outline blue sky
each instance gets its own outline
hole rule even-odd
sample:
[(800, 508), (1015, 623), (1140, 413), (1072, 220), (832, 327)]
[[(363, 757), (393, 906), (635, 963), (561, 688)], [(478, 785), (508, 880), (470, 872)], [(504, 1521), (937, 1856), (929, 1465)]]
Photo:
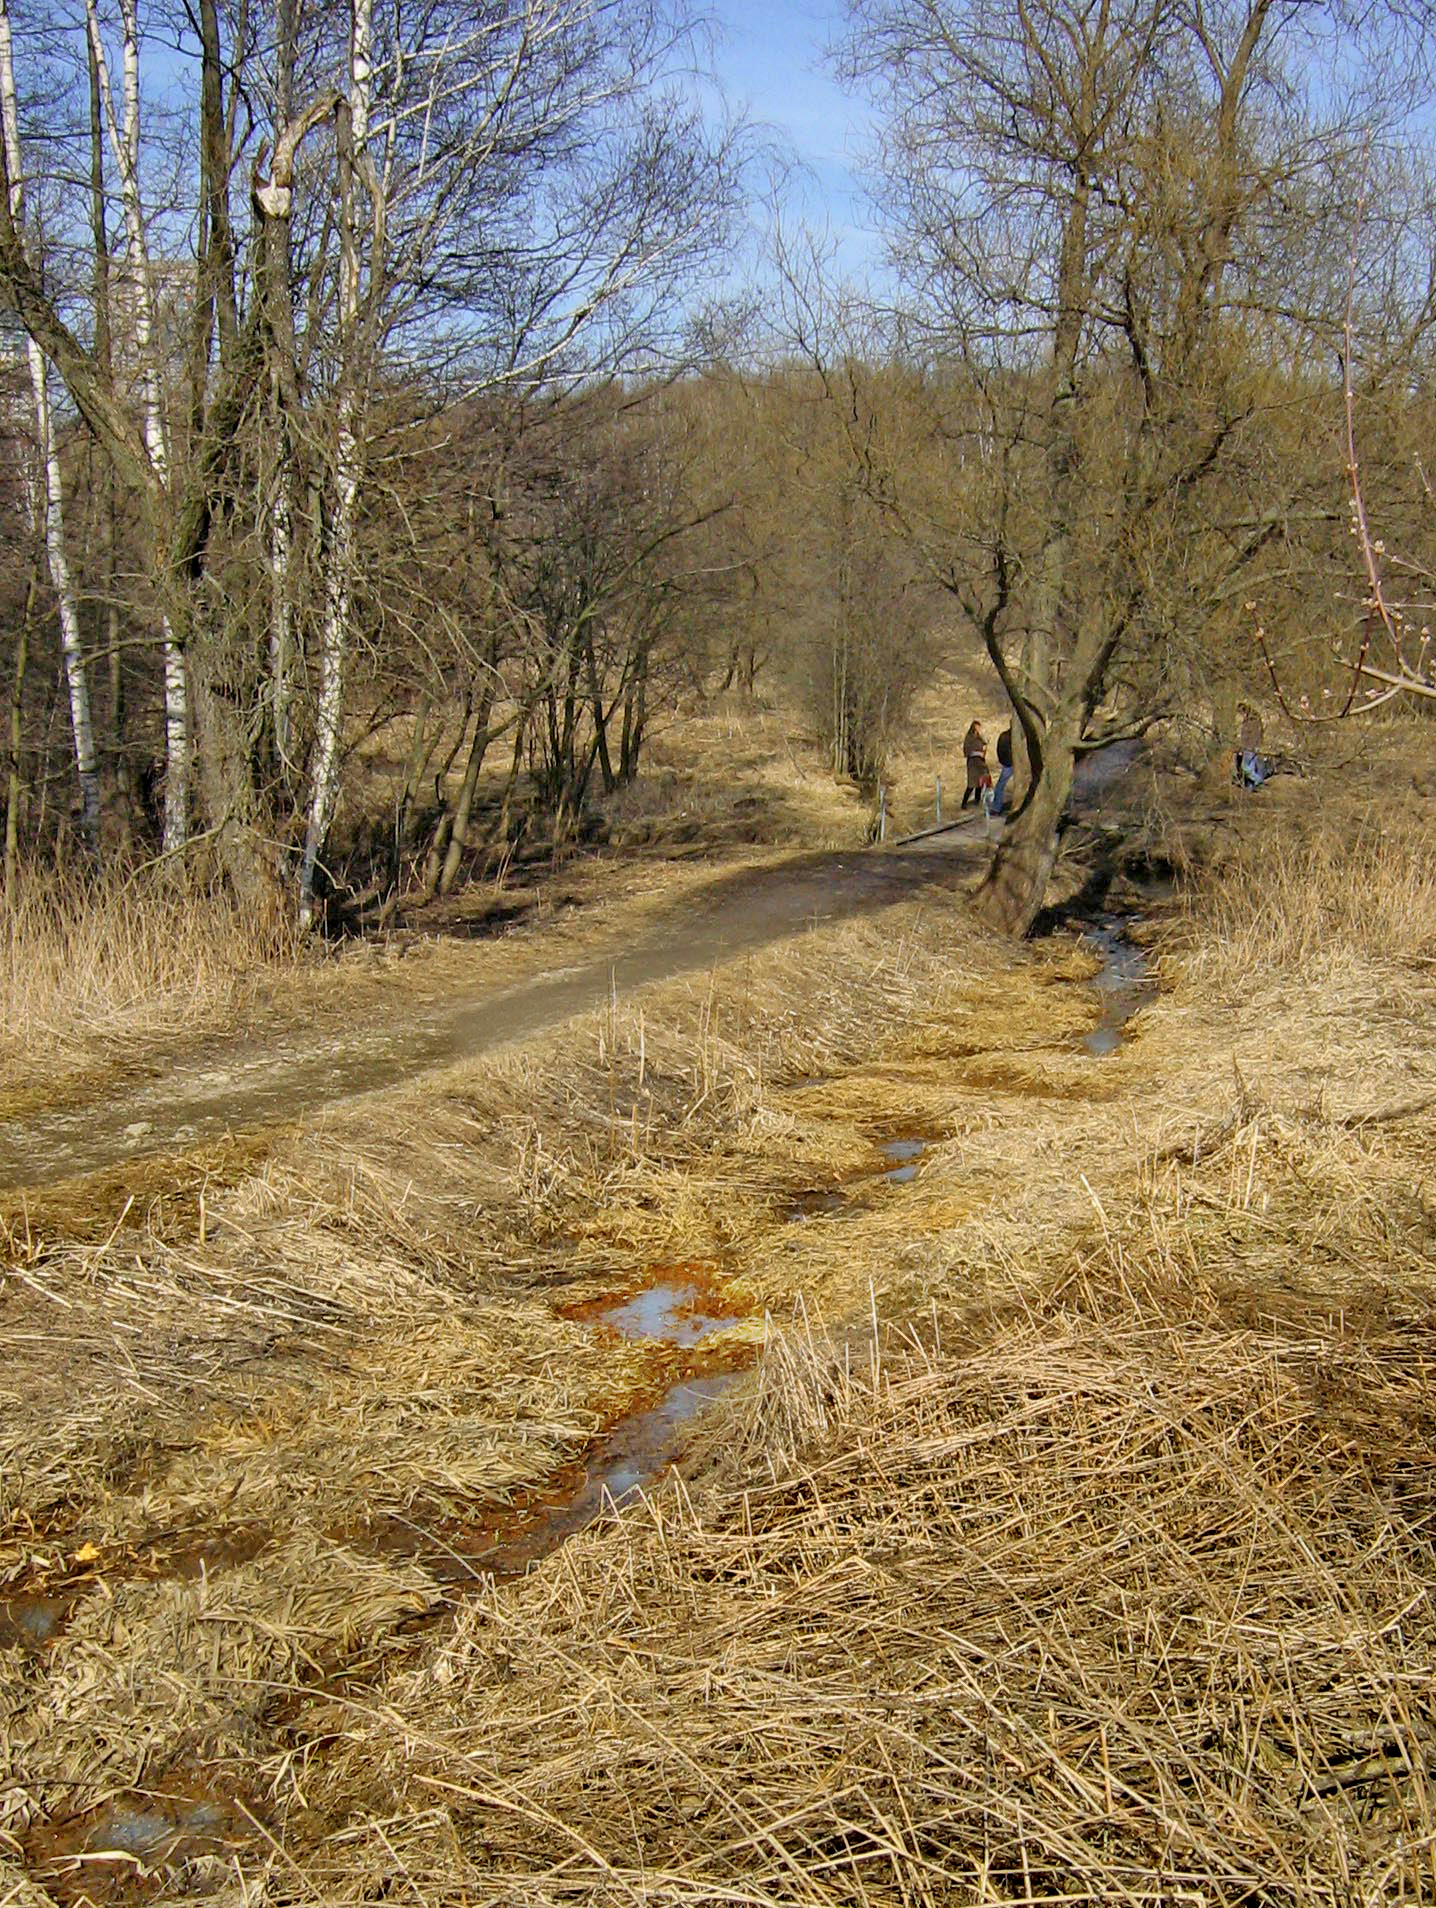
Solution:
[(811, 225), (830, 228), (843, 264), (856, 272), (874, 260), (878, 246), (858, 176), (872, 121), (862, 102), (843, 93), (824, 56), (846, 22), (843, 0), (711, 0), (706, 14), (714, 23), (713, 65), (731, 103), (774, 132), (804, 169), (805, 178), (794, 182), (793, 206)]

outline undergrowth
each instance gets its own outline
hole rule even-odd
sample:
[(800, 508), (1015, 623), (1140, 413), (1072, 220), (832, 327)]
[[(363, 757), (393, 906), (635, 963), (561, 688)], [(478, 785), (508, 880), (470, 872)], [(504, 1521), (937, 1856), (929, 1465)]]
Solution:
[(1428, 832), (1404, 817), (1386, 827), (1370, 822), (1348, 833), (1336, 827), (1314, 830), (1295, 841), (1274, 839), (1270, 831), (1257, 835), (1218, 877), (1196, 888), (1187, 900), (1182, 952), (1187, 982), (1198, 988), (1208, 982), (1223, 988), (1231, 978), (1320, 972), (1347, 961), (1425, 966), (1436, 959), (1436, 859), (1430, 855)]

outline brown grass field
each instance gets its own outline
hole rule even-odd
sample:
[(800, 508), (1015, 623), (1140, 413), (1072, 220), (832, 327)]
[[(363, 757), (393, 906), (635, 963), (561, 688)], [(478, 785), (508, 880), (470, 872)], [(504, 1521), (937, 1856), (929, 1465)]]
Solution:
[[(1106, 1058), (1089, 1053), (1095, 958), (1070, 934), (1015, 951), (976, 930), (960, 896), (942, 890), (622, 999), (531, 1040), (303, 1122), (178, 1195), (136, 1200), (100, 1229), (11, 1208), (0, 1294), (0, 1905), (113, 1903), (720, 1904), (1372, 1904), (1436, 1901), (1436, 900), (1425, 726), (1374, 731), (1360, 774), (1330, 761), (1247, 802), (1170, 774), (1142, 782), (1120, 826), (1187, 874), (1142, 930), (1160, 986)], [(506, 942), (376, 962), (348, 1009), (556, 958), (587, 931), (583, 911)], [(677, 1383), (728, 1384), (672, 1447), (653, 1445), (642, 1494), (615, 1514), (593, 1484)], [(717, 1323), (697, 1344), (621, 1335), (610, 1305), (669, 1279)], [(276, 1022), (341, 992), (334, 973), (269, 976)], [(684, 876), (641, 861), (597, 907), (639, 908)], [(164, 1016), (139, 986), (122, 1056), (153, 1064)], [(917, 810), (930, 752), (895, 798)], [(79, 1038), (65, 1052), (93, 1071), (100, 1048)]]

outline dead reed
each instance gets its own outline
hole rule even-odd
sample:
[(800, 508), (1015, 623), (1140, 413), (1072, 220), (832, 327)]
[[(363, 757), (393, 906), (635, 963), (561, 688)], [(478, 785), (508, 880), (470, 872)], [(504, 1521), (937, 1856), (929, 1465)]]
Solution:
[(331, 1710), (342, 1747), (304, 1800), (318, 1818), (371, 1784), (380, 1807), (304, 1853), (302, 1885), (276, 1877), (279, 1899), (362, 1901), (400, 1882), (414, 1900), (486, 1903), (1172, 1903), (1369, 1904), (1430, 1900), (1436, 1887), (1436, 1579), (1433, 1313), (1369, 1316), (1359, 1331), (1334, 1307), (1263, 1316), (1255, 1290), (1234, 1311), (1134, 1217), (1132, 1231), (1097, 1233), (1044, 1292), (853, 1344), (790, 1336), (767, 1359), (743, 1440), (729, 1430), (721, 1480), (696, 1497), (675, 1488), (572, 1545), (522, 1586), (474, 1603), (423, 1667), (391, 1678), (376, 1701)]
[(28, 872), (0, 900), (0, 1071), (21, 1066), (38, 1073), (89, 1051), (101, 1037), (112, 1045), (181, 1034), (228, 1016), (264, 976), (292, 965), (299, 950), (296, 935), (278, 914), (262, 920), (241, 910), (220, 886), (211, 887), (174, 869), (157, 869), (136, 877), (67, 882), (41, 872)]
[[(1164, 991), (1109, 1061), (1081, 1049), (1095, 1011), (1081, 959), (1008, 956), (976, 938), (952, 899), (919, 902), (618, 1003), (536, 1040), (333, 1114), (170, 1230), (137, 1213), (91, 1246), (47, 1235), (12, 1253), (0, 1283), (0, 1597), (54, 1594), (64, 1608), (51, 1644), (0, 1648), (0, 1904), (24, 1850), (36, 1879), (14, 1908), (79, 1903), (103, 1867), (52, 1871), (35, 1857), (40, 1820), (200, 1771), (255, 1813), (242, 1850), (154, 1857), (162, 1893), (250, 1908), (369, 1902), (789, 1905), (1086, 1902), (1357, 1905), (1433, 1899), (1435, 1311), (1429, 944), (1393, 910), (1381, 950), (1352, 917), (1242, 954), (1235, 912), (1190, 910), (1163, 954)], [(608, 1418), (651, 1397), (675, 1363), (564, 1314), (667, 1260), (697, 1260), (735, 1307), (779, 1320), (748, 1397), (716, 1425), (696, 1471), (417, 1634), (403, 1629), (447, 1598), (434, 1551), (487, 1509), (556, 1478)], [(880, 1141), (909, 1134), (926, 1145), (911, 1184), (886, 1183)], [(1290, 850), (1292, 920), (1327, 905), (1303, 892)], [(1392, 894), (1421, 890), (1392, 854)]]
[(1328, 825), (1294, 842), (1260, 841), (1191, 897), (1192, 925), (1184, 952), (1188, 978), (1198, 988), (1220, 972), (1251, 977), (1302, 971), (1310, 982), (1340, 965), (1356, 962), (1430, 969), (1436, 962), (1436, 863), (1427, 850), (1427, 832), (1403, 819), (1385, 827), (1369, 821), (1345, 832)]

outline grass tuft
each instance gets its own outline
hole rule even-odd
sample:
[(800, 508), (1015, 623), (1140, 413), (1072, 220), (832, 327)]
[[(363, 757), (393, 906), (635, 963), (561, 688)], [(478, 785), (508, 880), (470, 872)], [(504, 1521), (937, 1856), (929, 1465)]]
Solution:
[(186, 1033), (233, 1009), (267, 973), (293, 965), (299, 953), (298, 932), (277, 915), (262, 919), (244, 913), (222, 886), (202, 884), (174, 870), (154, 870), (138, 876), (74, 884), (46, 872), (26, 872), (0, 901), (0, 1071), (22, 1060), (58, 1062), (88, 1051), (101, 1036), (108, 1047)]

